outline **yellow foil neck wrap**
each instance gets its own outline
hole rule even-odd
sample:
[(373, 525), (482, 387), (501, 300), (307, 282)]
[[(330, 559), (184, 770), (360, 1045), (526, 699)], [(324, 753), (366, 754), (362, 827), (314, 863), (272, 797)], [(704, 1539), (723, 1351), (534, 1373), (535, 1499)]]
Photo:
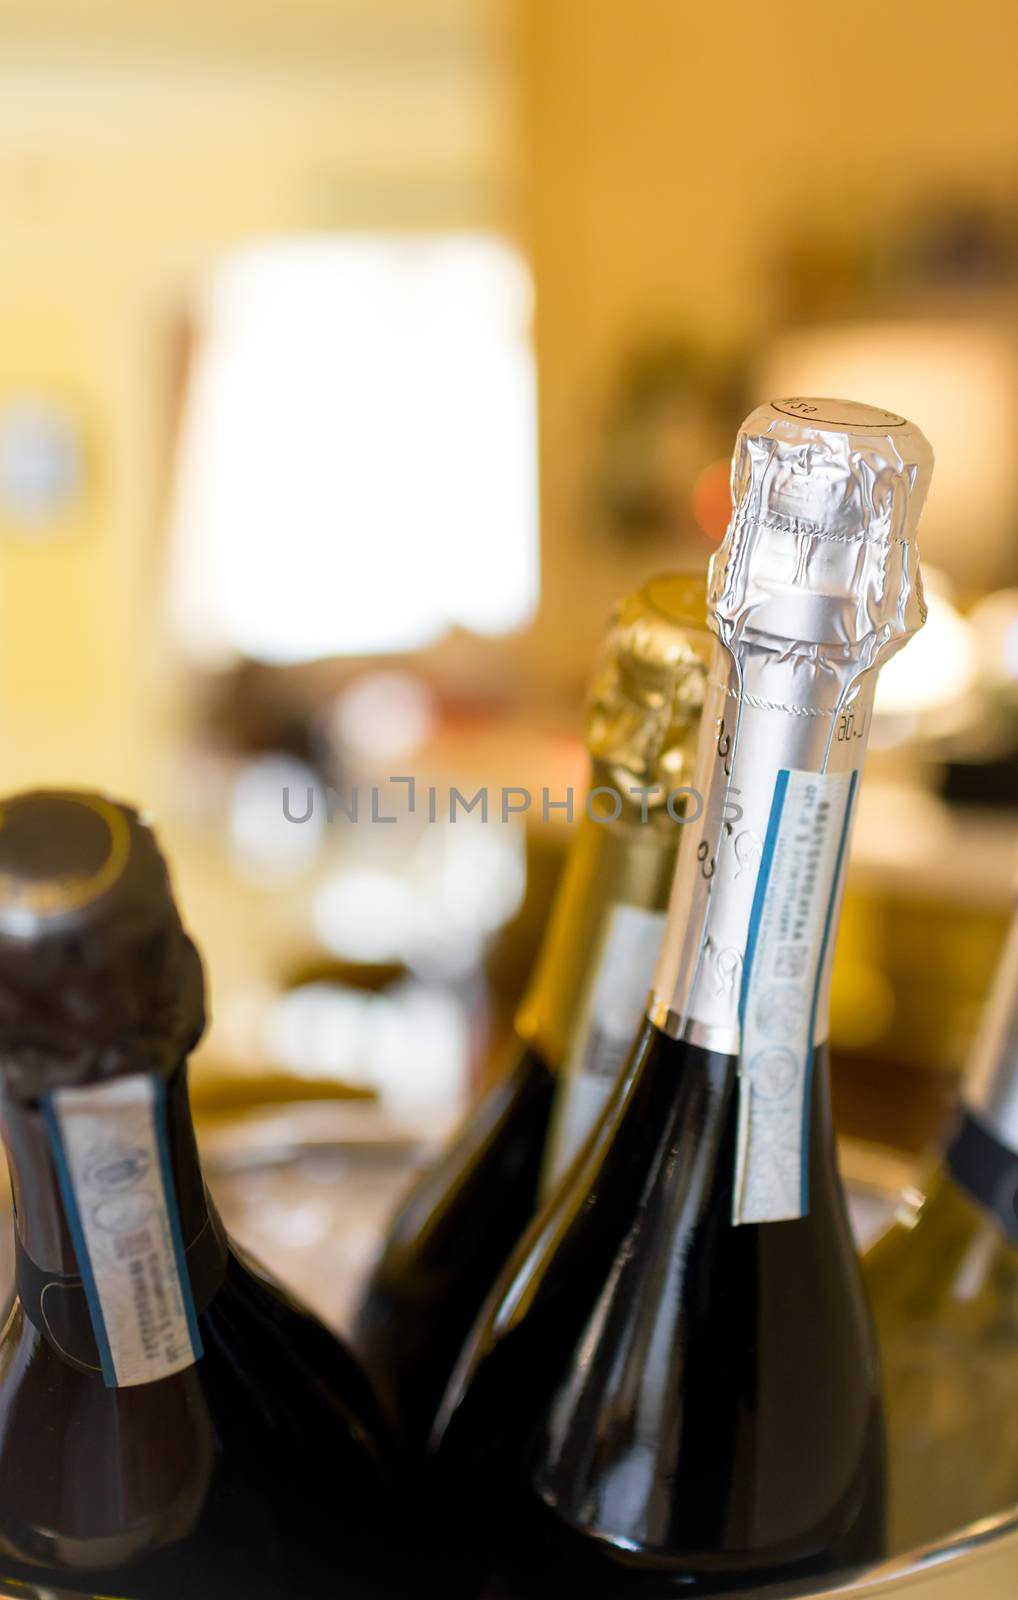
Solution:
[(586, 710), (585, 742), (594, 764), (594, 783), (614, 786), (626, 801), (632, 788), (657, 788), (646, 803), (663, 808), (669, 792), (690, 783), (713, 643), (706, 621), (706, 578), (679, 573), (656, 576), (617, 604), (612, 614), (607, 634), (593, 677)]

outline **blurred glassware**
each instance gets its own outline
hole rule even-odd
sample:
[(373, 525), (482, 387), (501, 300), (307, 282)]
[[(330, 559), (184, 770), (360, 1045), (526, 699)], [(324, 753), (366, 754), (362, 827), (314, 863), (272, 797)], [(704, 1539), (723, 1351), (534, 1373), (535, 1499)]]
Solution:
[(378, 993), (368, 993), (332, 982), (311, 983), (288, 991), (275, 1000), (266, 1019), (265, 1042), (268, 1054), (278, 1065), (304, 1077), (344, 1083), (367, 1091), (408, 1113), (454, 1105), (464, 1092), (471, 1054), (470, 1031), (461, 996), (409, 978)]
[(515, 819), (482, 821), (470, 815), (458, 815), (455, 821), (429, 823), (400, 818), (407, 844), (398, 861), (371, 837), (369, 845), (359, 827), (361, 846), (346, 865), (330, 875), (315, 892), (312, 911), (316, 933), (326, 949), (346, 960), (397, 960), (424, 976), (462, 977), (479, 966), (486, 942), (520, 910), (526, 885), (526, 836), (522, 823)]
[(327, 746), (339, 752), (341, 766), (392, 762), (412, 756), (423, 746), (436, 727), (438, 712), (435, 696), (421, 678), (408, 672), (364, 672), (339, 692), (318, 717), (318, 729)]
[(233, 784), (228, 825), (228, 845), (231, 863), (240, 877), (258, 887), (281, 889), (300, 881), (313, 869), (322, 849), (326, 812), (319, 780), (310, 766), (283, 754), (269, 754), (251, 759), (242, 765)]
[(403, 962), (408, 938), (408, 926), (413, 920), (415, 897), (413, 887), (402, 872), (350, 865), (329, 877), (315, 892), (312, 913), (315, 930), (325, 948), (341, 959), (368, 962)]

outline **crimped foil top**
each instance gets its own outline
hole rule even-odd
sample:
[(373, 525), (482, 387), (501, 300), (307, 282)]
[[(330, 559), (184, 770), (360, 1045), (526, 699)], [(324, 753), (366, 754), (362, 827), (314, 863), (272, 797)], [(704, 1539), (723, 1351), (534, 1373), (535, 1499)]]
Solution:
[(630, 785), (657, 786), (659, 793), (648, 797), (648, 804), (664, 806), (669, 791), (688, 783), (692, 772), (709, 665), (715, 642), (707, 627), (705, 578), (672, 572), (656, 576), (616, 604), (592, 681), (586, 709), (584, 740), (594, 762), (625, 797)]
[(47, 1093), (141, 1073), (170, 1073), (192, 1049), (204, 1029), (204, 987), (200, 957), (181, 925), (164, 861), (151, 829), (132, 807), (99, 794), (74, 791), (36, 791), (0, 800), (0, 1082), (4, 1096), (25, 1104)]
[(851, 676), (886, 661), (926, 619), (914, 536), (932, 474), (933, 453), (921, 430), (894, 413), (842, 399), (778, 399), (754, 409), (739, 431), (732, 466), (733, 513), (723, 545), (712, 560), (709, 588), (711, 622), (723, 643), (734, 653), (744, 641), (774, 651), (807, 657), (842, 678), (838, 666), (851, 666)]

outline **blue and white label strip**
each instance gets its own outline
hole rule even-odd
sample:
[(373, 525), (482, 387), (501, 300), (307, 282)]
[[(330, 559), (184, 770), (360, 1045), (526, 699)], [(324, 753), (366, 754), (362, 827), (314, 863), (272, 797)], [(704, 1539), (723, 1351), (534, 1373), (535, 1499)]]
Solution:
[(185, 1261), (169, 1156), (165, 1108), (165, 1085), (159, 1077), (139, 1074), (99, 1085), (60, 1090), (45, 1097), (44, 1108), (50, 1145), (87, 1299), (105, 1383), (109, 1387), (130, 1387), (167, 1377), (192, 1365), (203, 1354)]
[(833, 917), (857, 780), (856, 772), (823, 773), (782, 768), (777, 777), (750, 919), (740, 1003), (739, 1100), (733, 1222), (739, 1224), (788, 1220), (808, 1215), (811, 1078), (818, 1000), (825, 977)]

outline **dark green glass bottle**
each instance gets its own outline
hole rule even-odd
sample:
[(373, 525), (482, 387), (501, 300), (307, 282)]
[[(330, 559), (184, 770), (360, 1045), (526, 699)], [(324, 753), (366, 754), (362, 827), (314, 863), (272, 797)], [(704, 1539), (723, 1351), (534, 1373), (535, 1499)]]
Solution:
[(1018, 1137), (1018, 924), (1015, 920), (962, 1091), (962, 1103), (941, 1156), (930, 1163), (918, 1186), (902, 1195), (896, 1221), (866, 1256), (865, 1270), (876, 1317), (885, 1374), (891, 1470), (891, 1533), (894, 1550), (907, 1550), (949, 1535), (967, 1524), (1018, 1506)]
[(392, 1600), (406, 1593), (403, 1564), (390, 1531), (403, 1514), (384, 1426), (360, 1367), (324, 1327), (230, 1245), (203, 1182), (188, 1103), (187, 1057), (205, 1026), (200, 957), (181, 926), (154, 836), (133, 810), (97, 795), (42, 791), (0, 803), (0, 1109), (15, 1198), (16, 1291), (0, 1334), (0, 1581), (24, 1584), (32, 1594), (117, 1596), (119, 1600), (277, 1600), (283, 1595), (339, 1593), (362, 1600)]
[(825, 1049), (830, 965), (852, 810), (879, 666), (925, 619), (913, 535), (933, 463), (925, 439), (900, 417), (847, 402), (790, 400), (758, 408), (742, 427), (733, 464), (733, 514), (726, 540), (712, 564), (709, 613), (718, 641), (694, 782), (705, 803), (691, 848), (681, 850), (651, 1006), (604, 1116), (555, 1197), (519, 1245), (486, 1307), (443, 1404), (436, 1436), (440, 1491), (473, 1535), (462, 1579), (490, 1600), (653, 1600), (807, 1582), (878, 1559), (884, 1551), (884, 1439), (875, 1341), (836, 1166)]

